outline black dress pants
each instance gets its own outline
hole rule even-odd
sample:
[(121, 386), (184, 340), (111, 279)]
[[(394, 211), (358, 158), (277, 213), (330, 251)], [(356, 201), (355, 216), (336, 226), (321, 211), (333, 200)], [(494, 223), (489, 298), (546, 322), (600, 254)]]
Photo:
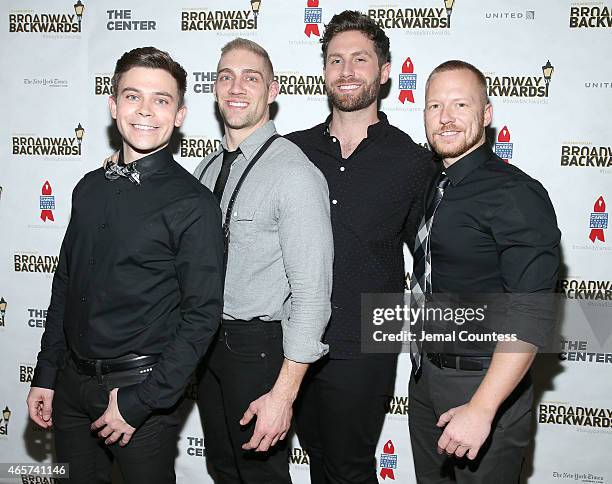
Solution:
[(493, 422), (490, 436), (481, 449), (476, 459), (472, 462), (466, 457), (460, 458), (437, 454), (437, 442), (444, 430), (435, 425), (440, 415), (449, 409), (467, 403), (475, 392), (484, 377), (486, 370), (472, 371), (438, 368), (425, 357), (419, 379), (411, 376), (409, 388), (409, 422), (411, 443), (417, 480), (418, 484), (446, 484), (456, 482), (460, 484), (518, 484), (525, 451), (530, 441), (531, 412), (533, 396), (530, 378), (526, 376), (500, 408)]
[(251, 321), (223, 321), (218, 336), (207, 357), (198, 389), (198, 402), (203, 426), (207, 463), (216, 484), (284, 484), (291, 483), (289, 472), (287, 439), (280, 441), (267, 452), (245, 451), (240, 447), (252, 437), (256, 421), (256, 416), (247, 426), (241, 426), (239, 422), (250, 403), (271, 390), (278, 376), (284, 360), (281, 323), (277, 322)]
[(384, 421), (389, 399), (393, 392), (397, 362), (397, 355), (386, 355), (381, 357), (354, 359), (335, 359), (325, 358), (312, 365), (303, 384), (296, 412), (297, 433), (301, 444), (309, 455), (311, 484), (377, 484), (376, 449)]
[(70, 478), (66, 482), (82, 484), (111, 483), (112, 460), (116, 459), (125, 484), (166, 484), (175, 482), (174, 461), (176, 457), (180, 418), (175, 408), (165, 411), (155, 412), (136, 430), (128, 444), (123, 448), (117, 443), (106, 446), (104, 440), (90, 429), (91, 423), (99, 418), (107, 408), (111, 389), (140, 383), (148, 375), (139, 373), (139, 369), (112, 373), (101, 377), (83, 375), (78, 373), (71, 359), (59, 373), (53, 400), (52, 413), (57, 461), (70, 463)]

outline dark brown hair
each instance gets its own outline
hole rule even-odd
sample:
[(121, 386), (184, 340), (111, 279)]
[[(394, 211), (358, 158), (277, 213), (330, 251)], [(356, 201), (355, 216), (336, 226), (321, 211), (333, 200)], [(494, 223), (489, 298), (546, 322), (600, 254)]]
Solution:
[(142, 67), (160, 69), (167, 71), (177, 82), (179, 98), (178, 101), (178, 106), (182, 106), (183, 104), (187, 81), (187, 73), (179, 63), (173, 60), (169, 54), (154, 47), (140, 47), (124, 53), (117, 62), (111, 82), (114, 95), (117, 96), (118, 86), (122, 75), (133, 67)]
[(389, 39), (381, 27), (378, 26), (374, 20), (358, 11), (346, 10), (333, 16), (329, 23), (325, 25), (325, 31), (320, 41), (322, 45), (323, 58), (324, 66), (326, 61), (328, 46), (333, 37), (340, 33), (348, 31), (359, 31), (373, 41), (378, 60), (379, 67), (390, 61), (390, 44)]

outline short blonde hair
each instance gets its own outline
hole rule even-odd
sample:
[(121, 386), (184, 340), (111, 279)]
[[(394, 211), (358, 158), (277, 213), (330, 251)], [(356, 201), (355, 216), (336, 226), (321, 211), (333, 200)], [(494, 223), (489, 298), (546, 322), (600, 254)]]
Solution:
[(246, 50), (260, 56), (264, 61), (265, 67), (269, 75), (269, 83), (274, 79), (274, 69), (268, 53), (262, 46), (250, 40), (242, 38), (237, 38), (224, 45), (221, 49), (221, 56), (222, 56), (234, 50)]

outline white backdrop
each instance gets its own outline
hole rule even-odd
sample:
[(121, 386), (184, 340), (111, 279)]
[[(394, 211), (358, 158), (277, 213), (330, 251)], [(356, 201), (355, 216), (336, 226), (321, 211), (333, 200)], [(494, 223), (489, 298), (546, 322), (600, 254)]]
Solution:
[[(56, 255), (70, 214), (70, 194), (77, 181), (113, 150), (107, 102), (114, 63), (124, 51), (149, 44), (170, 52), (188, 71), (188, 116), (174, 155), (189, 170), (220, 143), (221, 133), (211, 89), (221, 45), (239, 35), (256, 41), (269, 51), (281, 84), (275, 121), (281, 134), (318, 124), (328, 115), (318, 34), (332, 15), (346, 8), (359, 9), (379, 21), (391, 39), (392, 74), (388, 93), (381, 103), (391, 122), (407, 132), (419, 143), (426, 143), (422, 123), (423, 89), (427, 74), (444, 59), (459, 58), (475, 64), (487, 75), (494, 109), (493, 140), (502, 156), (542, 182), (550, 193), (563, 235), (564, 274), (560, 285), (571, 304), (564, 310), (558, 352), (538, 361), (534, 370), (538, 392), (534, 424), (535, 438), (524, 480), (539, 484), (571, 482), (612, 483), (611, 371), (612, 246), (605, 205), (612, 202), (612, 145), (608, 115), (612, 107), (611, 22), (609, 2), (457, 0), (447, 12), (444, 0), (397, 0), (391, 5), (358, 0), (349, 3), (329, 0), (262, 0), (256, 22), (250, 0), (161, 2), (140, 0), (75, 3), (68, 0), (3, 0), (1, 8), (0, 173), (0, 310), (0, 412), (0, 462), (52, 461), (52, 436), (28, 423), (25, 400), (44, 325)], [(402, 354), (395, 393), (376, 453), (380, 463), (394, 472), (382, 472), (381, 482), (415, 483), (407, 425), (407, 383), (411, 363)], [(203, 436), (194, 402), (188, 399), (176, 466), (179, 483), (211, 482), (205, 470)], [(308, 484), (308, 458), (294, 437), (291, 468), (295, 484)]]

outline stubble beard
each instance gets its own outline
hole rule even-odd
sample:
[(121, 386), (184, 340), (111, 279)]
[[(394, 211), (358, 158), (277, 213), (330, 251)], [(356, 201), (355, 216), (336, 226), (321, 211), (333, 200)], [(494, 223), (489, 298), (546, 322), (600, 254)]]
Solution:
[(242, 116), (238, 116), (233, 119), (222, 115), (224, 122), (229, 128), (237, 130), (240, 129), (247, 128), (255, 124), (255, 113), (249, 112)]

